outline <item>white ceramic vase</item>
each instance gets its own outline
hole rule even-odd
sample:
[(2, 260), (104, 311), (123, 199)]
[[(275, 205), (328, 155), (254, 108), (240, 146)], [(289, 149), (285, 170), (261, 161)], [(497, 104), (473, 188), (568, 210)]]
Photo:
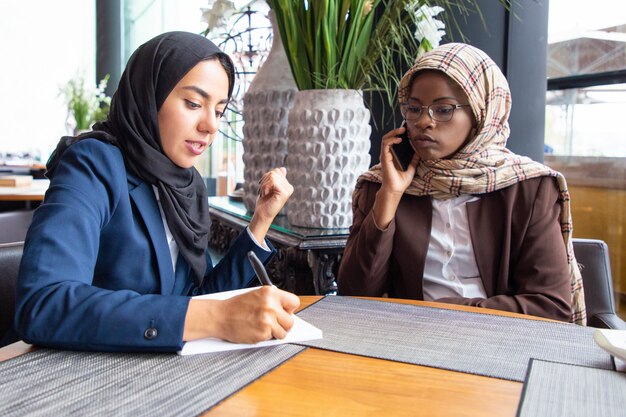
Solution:
[(357, 177), (369, 168), (370, 160), (370, 113), (364, 104), (361, 92), (354, 90), (327, 89), (329, 90), (307, 90), (296, 93), (293, 106), (289, 113), (287, 171), (287, 177), (294, 187), (294, 192), (287, 205), (287, 218), (291, 225), (315, 228), (347, 228), (352, 224), (351, 198)]
[(244, 195), (243, 199), (247, 210), (254, 211), (256, 199), (258, 192), (258, 182), (264, 173), (274, 168), (284, 165), (287, 152), (287, 133), (288, 115), (297, 89), (275, 20), (274, 13), (270, 10), (269, 15), (273, 28), (273, 38), (271, 51), (251, 83), (243, 99), (243, 114), (244, 124), (243, 129)]

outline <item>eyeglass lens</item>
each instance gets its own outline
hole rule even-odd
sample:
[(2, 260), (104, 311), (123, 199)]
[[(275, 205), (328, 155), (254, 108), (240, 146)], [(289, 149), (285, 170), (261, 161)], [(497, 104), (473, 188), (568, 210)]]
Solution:
[(432, 104), (428, 106), (413, 105), (408, 103), (403, 106), (403, 114), (406, 121), (413, 121), (417, 120), (421, 117), (423, 109), (428, 109), (428, 113), (431, 118), (436, 121), (445, 122), (450, 121), (457, 106), (450, 104)]

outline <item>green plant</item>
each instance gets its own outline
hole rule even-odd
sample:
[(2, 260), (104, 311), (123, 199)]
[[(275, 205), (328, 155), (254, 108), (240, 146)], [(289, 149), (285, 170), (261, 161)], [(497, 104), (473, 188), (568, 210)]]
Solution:
[[(267, 0), (276, 15), (276, 19), (295, 80), (300, 90), (333, 88), (384, 91), (390, 103), (394, 101), (396, 88), (401, 75), (401, 67), (409, 67), (419, 54), (434, 47), (428, 39), (417, 40), (413, 31), (420, 26), (420, 20), (430, 19), (441, 10), (425, 15), (422, 6), (439, 6), (446, 10), (454, 8), (466, 16), (472, 10), (477, 9), (478, 0), (284, 0)], [(443, 17), (448, 26), (459, 27), (454, 17)], [(503, 5), (508, 6), (510, 0), (499, 0)], [(438, 30), (444, 28), (442, 24), (433, 29)]]
[(74, 131), (86, 130), (90, 129), (94, 123), (105, 120), (108, 114), (110, 107), (111, 98), (104, 93), (109, 79), (109, 74), (107, 74), (94, 89), (87, 87), (83, 76), (77, 76), (68, 82), (62, 92), (67, 101), (68, 111), (69, 115), (74, 119)]

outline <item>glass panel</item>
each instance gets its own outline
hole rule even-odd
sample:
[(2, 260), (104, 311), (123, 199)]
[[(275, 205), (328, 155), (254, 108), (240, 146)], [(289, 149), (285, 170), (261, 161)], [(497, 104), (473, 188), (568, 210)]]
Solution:
[(626, 157), (626, 133), (623, 127), (624, 110), (626, 109), (626, 84), (615, 84), (576, 89), (547, 91), (545, 150), (548, 154), (585, 156)]
[(206, 0), (187, 0), (180, 2), (176, 0), (124, 0), (124, 56), (126, 61), (137, 47), (158, 34), (169, 31), (178, 30), (200, 33), (205, 29), (205, 25), (201, 20), (201, 8), (206, 6)]
[(626, 68), (626, 2), (622, 0), (595, 0), (592, 5), (586, 0), (550, 0), (549, 5), (548, 52), (548, 78), (553, 78), (576, 75), (614, 71)]
[[(321, 229), (305, 228), (291, 225), (287, 220), (286, 216), (278, 215), (272, 224), (271, 228), (288, 234), (302, 238), (331, 237), (347, 237), (349, 234), (349, 228), (327, 229)], [(248, 221), (251, 220), (252, 213), (248, 212), (242, 202), (230, 197), (209, 197), (209, 206)]]
[[(606, 84), (593, 87), (547, 91), (545, 147), (546, 151), (545, 164), (565, 174), (570, 190), (574, 237), (600, 239), (608, 244), (618, 314), (626, 320), (626, 176), (626, 131), (623, 126), (626, 106), (626, 84), (613, 84), (609, 78)], [(622, 71), (626, 69), (626, 0), (598, 0), (591, 3), (581, 0), (550, 0), (548, 36), (548, 77), (552, 78)]]
[(60, 92), (72, 78), (82, 77), (90, 89), (96, 88), (95, 56), (95, 0), (66, 0), (62, 2), (48, 1), (0, 1), (0, 47), (2, 64), (0, 68), (0, 153), (4, 153), (11, 164), (28, 165), (34, 162), (46, 162), (61, 137), (71, 133), (72, 129), (67, 126), (69, 119), (66, 99)]
[(234, 1), (236, 11), (225, 21), (223, 25), (213, 30), (206, 36), (231, 56), (235, 65), (236, 77), (235, 89), (221, 128), (218, 136), (212, 147), (210, 158), (211, 175), (218, 176), (217, 195), (226, 195), (232, 193), (236, 185), (243, 183), (243, 147), (241, 142), (243, 138), (243, 97), (261, 64), (265, 61), (271, 46), (271, 26), (267, 16), (269, 8), (265, 1)]

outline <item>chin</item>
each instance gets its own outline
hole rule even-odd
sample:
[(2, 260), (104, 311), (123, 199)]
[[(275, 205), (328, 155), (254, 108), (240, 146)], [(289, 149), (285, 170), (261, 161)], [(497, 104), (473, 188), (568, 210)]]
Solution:
[(196, 161), (195, 159), (191, 161), (187, 160), (181, 160), (175, 161), (177, 160), (172, 160), (173, 163), (177, 166), (184, 169), (188, 169), (194, 167)]
[(437, 159), (441, 159), (437, 157), (432, 155), (431, 153), (424, 154), (422, 153), (418, 153), (421, 160), (428, 161), (436, 160)]

